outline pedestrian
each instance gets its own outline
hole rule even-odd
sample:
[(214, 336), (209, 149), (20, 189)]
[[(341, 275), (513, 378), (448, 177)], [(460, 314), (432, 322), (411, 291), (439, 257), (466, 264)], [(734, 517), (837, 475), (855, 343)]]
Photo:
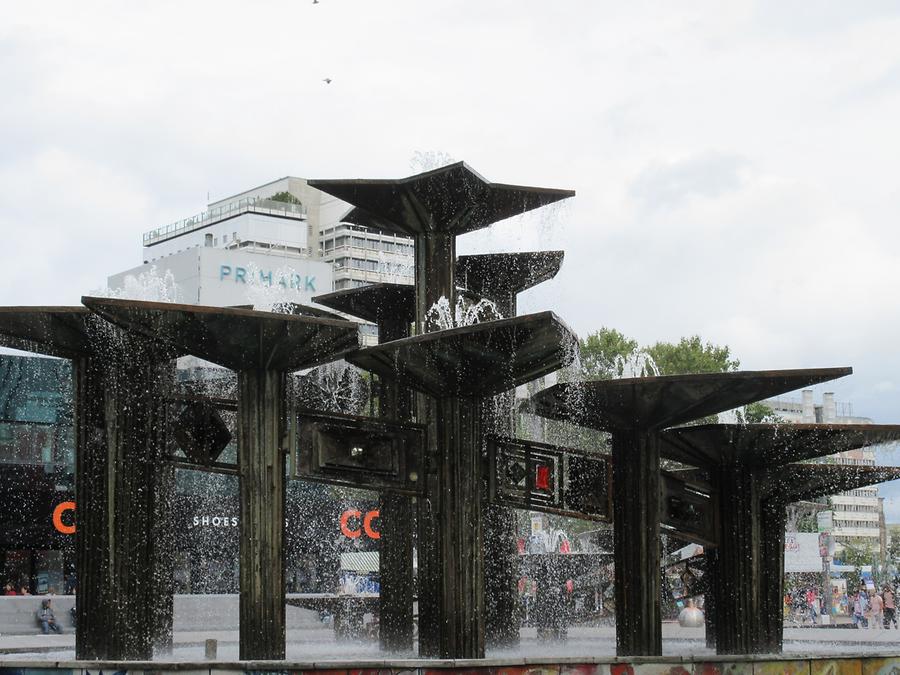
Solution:
[(20, 587), (19, 595), (27, 596), (25, 595), (31, 595), (31, 594), (27, 586), (24, 585)]
[(7, 582), (4, 588), (4, 595), (9, 596), (13, 596), (17, 595), (17, 594), (13, 585), (11, 582)]
[(893, 623), (895, 629), (897, 629), (897, 623), (894, 594), (889, 585), (885, 585), (883, 590), (884, 614), (883, 627), (886, 629), (890, 628), (891, 623)]
[(874, 629), (881, 628), (884, 620), (884, 615), (883, 611), (884, 605), (882, 596), (877, 593), (873, 593), (870, 599), (870, 606), (871, 628)]
[(41, 607), (38, 613), (38, 620), (41, 626), (43, 634), (48, 634), (51, 630), (56, 633), (62, 633), (63, 631), (56, 620), (54, 612), (51, 606), (51, 601), (49, 598), (41, 601)]
[(868, 626), (868, 621), (865, 615), (868, 609), (868, 603), (864, 594), (860, 592), (857, 592), (853, 599), (853, 623), (856, 628), (864, 628)]
[(810, 620), (815, 625), (818, 619), (818, 614), (817, 610), (818, 604), (818, 600), (815, 588), (811, 587), (807, 589), (806, 596), (806, 602), (808, 607)]

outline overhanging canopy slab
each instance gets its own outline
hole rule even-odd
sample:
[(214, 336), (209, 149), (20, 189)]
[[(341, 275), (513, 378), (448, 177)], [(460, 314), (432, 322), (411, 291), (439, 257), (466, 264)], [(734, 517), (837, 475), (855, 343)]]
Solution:
[(341, 353), (358, 346), (357, 325), (349, 321), (247, 310), (130, 300), (85, 297), (81, 300), (89, 309), (125, 329), (148, 338), (167, 342), (182, 351), (234, 370), (261, 369), (291, 371), (313, 366), (334, 359)]
[(357, 207), (342, 219), (347, 222), (356, 223), (410, 236), (432, 233), (461, 234), (486, 227), (494, 223), (573, 196), (575, 191), (499, 184), (487, 181), (462, 161), (444, 167), (401, 179), (309, 180), (309, 185), (328, 193)]
[(730, 465), (741, 465), (750, 468), (773, 467), (900, 439), (900, 425), (876, 425), (772, 424), (713, 424), (669, 429), (662, 433), (661, 455), (695, 467), (710, 467)]
[(790, 464), (769, 472), (765, 485), (770, 497), (785, 503), (809, 499), (873, 485), (893, 480), (900, 479), (900, 467), (856, 466), (817, 464)]
[(383, 319), (412, 323), (415, 318), (415, 288), (411, 284), (379, 283), (339, 291), (314, 297), (313, 301), (317, 303), (376, 324)]
[(579, 383), (560, 383), (537, 393), (531, 400), (532, 410), (538, 415), (572, 422), (579, 425), (603, 430), (641, 428), (651, 430), (680, 424), (784, 393), (851, 374), (852, 368), (807, 369), (693, 374), (594, 381)]
[(458, 284), (479, 295), (493, 299), (506, 295), (520, 293), (538, 284), (553, 278), (559, 272), (564, 256), (564, 251), (539, 251), (537, 252), (500, 253), (460, 256), (456, 264), (456, 278)]
[(345, 356), (347, 361), (383, 377), (396, 379), (402, 384), (435, 397), (487, 397), (510, 389), (567, 365), (575, 357), (571, 346), (575, 338), (568, 327), (550, 311), (429, 333), (359, 350)]
[[(415, 287), (410, 284), (378, 283), (339, 291), (314, 297), (313, 301), (331, 308), (376, 324), (386, 320), (412, 323), (415, 319)], [(479, 295), (467, 289), (457, 289), (457, 294), (475, 303), (480, 299)]]
[[(0, 343), (7, 347), (64, 358), (75, 358), (93, 353), (96, 346), (91, 339), (92, 329), (90, 324), (99, 320), (83, 307), (0, 307)], [(96, 326), (92, 332), (96, 333)]]
[[(279, 310), (274, 313), (326, 318), (331, 318), (343, 321), (343, 317), (339, 315), (320, 308), (291, 302), (277, 304)], [(250, 304), (242, 305), (231, 305), (227, 308), (234, 309), (254, 310), (254, 305)]]
[(279, 307), (279, 313), (311, 317), (335, 319), (338, 320), (345, 320), (341, 316), (323, 309), (297, 303), (282, 303)]

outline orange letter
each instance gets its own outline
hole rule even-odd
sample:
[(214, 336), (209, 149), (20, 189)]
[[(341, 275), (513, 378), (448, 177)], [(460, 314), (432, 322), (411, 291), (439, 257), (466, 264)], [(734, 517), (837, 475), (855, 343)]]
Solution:
[(75, 525), (67, 525), (63, 522), (62, 517), (63, 512), (68, 511), (74, 511), (76, 507), (75, 501), (67, 501), (61, 503), (55, 507), (52, 516), (52, 521), (56, 530), (63, 534), (74, 534), (76, 530)]
[(380, 539), (380, 532), (376, 530), (372, 529), (372, 521), (380, 517), (380, 513), (378, 510), (374, 510), (367, 513), (364, 519), (363, 525), (367, 536), (373, 539)]
[(351, 517), (358, 518), (362, 515), (359, 510), (352, 509), (343, 512), (340, 518), (340, 528), (342, 533), (347, 537), (353, 539), (357, 538), (361, 536), (361, 531), (359, 528), (352, 530), (348, 527), (348, 522)]

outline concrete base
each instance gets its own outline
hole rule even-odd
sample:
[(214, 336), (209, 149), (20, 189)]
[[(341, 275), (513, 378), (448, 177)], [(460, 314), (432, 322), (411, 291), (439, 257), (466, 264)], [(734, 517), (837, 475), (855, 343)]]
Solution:
[[(174, 631), (181, 633), (207, 630), (220, 631), (236, 631), (239, 627), (239, 598), (237, 594), (202, 595), (198, 594), (174, 595)], [(35, 617), (42, 599), (50, 598), (55, 615), (65, 633), (75, 633), (70, 611), (75, 603), (76, 596), (0, 596), (0, 634), (5, 640), (0, 640), (3, 644), (8, 636), (36, 635), (41, 632)], [(316, 611), (288, 605), (286, 611), (288, 629), (315, 629), (323, 626)], [(287, 594), (288, 600), (307, 597), (299, 594)]]
[(0, 661), (0, 675), (12, 675), (24, 671), (46, 675), (89, 675), (98, 671), (177, 673), (181, 675), (237, 675), (252, 672), (320, 672), (324, 675), (353, 672), (402, 671), (410, 675), (426, 675), (435, 671), (473, 675), (525, 675), (538, 672), (542, 675), (615, 675), (628, 673), (646, 675), (696, 675), (783, 673), (812, 675), (820, 673), (892, 673), (900, 669), (900, 654), (864, 654), (839, 657), (795, 655), (783, 657), (711, 656), (700, 659), (689, 657), (626, 657), (602, 659), (582, 657), (548, 659), (408, 660), (334, 661), (306, 662), (271, 661), (215, 662), (202, 661), (148, 662)]

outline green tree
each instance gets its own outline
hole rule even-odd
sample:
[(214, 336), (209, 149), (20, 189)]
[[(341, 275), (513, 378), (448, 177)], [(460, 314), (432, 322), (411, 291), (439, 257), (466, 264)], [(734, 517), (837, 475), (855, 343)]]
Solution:
[(755, 402), (744, 407), (744, 421), (748, 423), (780, 423), (784, 421), (781, 417), (777, 415), (771, 407), (762, 402)]
[(888, 527), (890, 544), (888, 544), (887, 551), (887, 558), (890, 563), (897, 565), (900, 561), (900, 526), (896, 525), (889, 525)]
[[(659, 341), (651, 346), (640, 349), (637, 341), (612, 328), (603, 327), (584, 338), (579, 343), (583, 374), (586, 379), (609, 379), (618, 375), (616, 362), (633, 356), (636, 352), (644, 351), (651, 357), (662, 375), (726, 372), (737, 370), (740, 365), (739, 359), (733, 358), (729, 346), (719, 346), (702, 340), (699, 335), (681, 338), (677, 343)], [(751, 411), (761, 419), (771, 412), (766, 406)]]
[(797, 520), (796, 528), (797, 532), (812, 533), (818, 532), (818, 523), (816, 513), (806, 513)]
[(704, 342), (698, 334), (690, 337), (683, 338), (676, 344), (665, 342), (657, 342), (646, 350), (654, 360), (661, 374), (666, 375), (697, 373), (711, 373), (735, 371), (739, 368), (740, 364), (739, 360), (732, 358), (729, 346), (718, 346), (708, 342)]
[(638, 349), (638, 341), (628, 338), (618, 330), (604, 327), (599, 330), (590, 334), (579, 343), (583, 375), (586, 379), (594, 380), (601, 379), (612, 379), (616, 374), (616, 363), (618, 358), (627, 358)]
[(868, 548), (855, 546), (849, 543), (843, 543), (843, 550), (840, 554), (835, 556), (836, 560), (840, 560), (841, 564), (854, 566), (854, 571), (845, 573), (847, 581), (848, 592), (856, 592), (862, 582), (861, 566), (872, 565), (875, 570), (875, 556)]
[(294, 195), (287, 191), (279, 192), (268, 198), (269, 200), (274, 201), (282, 202), (292, 204), (301, 205), (301, 201)]
[[(607, 379), (622, 376), (621, 363), (641, 352), (648, 354), (658, 368), (660, 375), (677, 375), (681, 374), (729, 372), (737, 370), (741, 362), (734, 358), (728, 345), (721, 346), (705, 341), (698, 335), (682, 338), (676, 343), (660, 341), (649, 347), (640, 348), (637, 341), (612, 328), (603, 327), (580, 340), (579, 344), (583, 378), (588, 380)], [(765, 403), (757, 402), (746, 406), (736, 414), (738, 421), (744, 423), (778, 423), (784, 421)], [(717, 417), (710, 416), (694, 423), (716, 423)]]

